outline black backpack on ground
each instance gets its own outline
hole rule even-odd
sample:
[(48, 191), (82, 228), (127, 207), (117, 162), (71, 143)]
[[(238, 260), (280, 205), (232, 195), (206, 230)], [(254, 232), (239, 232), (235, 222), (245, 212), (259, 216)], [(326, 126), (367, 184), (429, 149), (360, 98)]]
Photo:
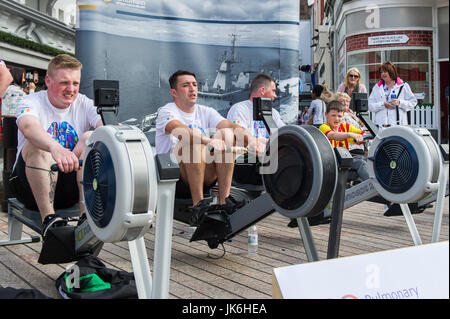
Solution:
[(56, 287), (61, 296), (66, 299), (134, 299), (138, 298), (136, 286), (133, 273), (106, 268), (106, 266), (96, 257), (92, 255), (87, 255), (81, 259), (73, 266), (68, 270), (59, 276), (56, 281)]
[(35, 289), (19, 289), (11, 287), (7, 287), (3, 288), (0, 288), (0, 299), (52, 299), (39, 291)]

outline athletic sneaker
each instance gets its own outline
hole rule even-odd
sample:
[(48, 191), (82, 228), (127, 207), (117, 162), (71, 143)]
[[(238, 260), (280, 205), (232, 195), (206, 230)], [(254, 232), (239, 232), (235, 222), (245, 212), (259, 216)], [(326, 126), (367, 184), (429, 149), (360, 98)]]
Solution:
[[(331, 216), (325, 217), (324, 216), (323, 211), (322, 213), (316, 216), (312, 217), (307, 217), (309, 226), (316, 226), (322, 224), (329, 224), (331, 221)], [(295, 218), (291, 219), (287, 226), (290, 228), (294, 228), (299, 226), (298, 225), (297, 219), (293, 219)]]
[[(400, 216), (404, 215), (399, 204), (393, 204), (391, 203), (388, 207), (388, 209), (384, 212), (384, 216), (388, 217), (395, 216)], [(417, 214), (421, 213), (427, 208), (429, 208), (429, 206), (423, 206), (419, 207), (417, 203), (408, 203), (408, 204), (411, 214)]]
[(41, 231), (42, 237), (45, 237), (48, 230), (49, 229), (55, 227), (67, 226), (67, 220), (60, 217), (55, 214), (51, 214), (46, 216), (42, 224), (42, 229)]
[(190, 208), (189, 209), (192, 215), (191, 214), (190, 222), (190, 226), (198, 226), (198, 224), (205, 212), (209, 207), (209, 201), (206, 199), (202, 199), (194, 206)]
[(230, 194), (225, 200), (225, 204), (221, 205), (220, 204), (220, 209), (224, 210), (228, 215), (230, 215), (234, 213), (234, 212), (247, 204), (246, 200), (237, 200), (233, 197)]

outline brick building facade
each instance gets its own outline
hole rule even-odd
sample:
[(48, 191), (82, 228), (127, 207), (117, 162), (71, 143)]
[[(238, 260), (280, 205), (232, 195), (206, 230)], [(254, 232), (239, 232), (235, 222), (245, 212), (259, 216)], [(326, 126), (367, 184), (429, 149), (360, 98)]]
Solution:
[[(407, 36), (409, 39), (406, 43), (402, 43), (400, 47), (411, 47), (415, 48), (420, 47), (425, 48), (423, 47), (429, 48), (430, 52), (429, 59), (430, 65), (434, 65), (433, 38), (433, 31), (414, 30), (404, 31), (399, 30), (397, 31), (391, 31), (375, 32), (355, 35), (347, 37), (345, 45), (347, 54), (349, 54), (354, 51), (363, 50), (375, 50), (380, 49), (387, 50), (391, 47), (395, 49), (399, 49), (399, 44), (389, 44), (369, 45), (369, 38), (384, 36), (397, 35)], [(426, 75), (416, 74), (412, 75), (406, 70), (399, 68), (399, 77), (411, 80), (426, 80)], [(429, 102), (434, 104), (434, 95), (430, 93)], [(434, 67), (431, 67), (431, 72), (429, 76), (432, 80), (434, 75)], [(434, 81), (431, 81), (431, 92), (434, 92)]]
[(364, 49), (387, 48), (391, 46), (394, 47), (399, 45), (393, 44), (374, 45), (368, 46), (368, 38), (370, 37), (396, 34), (401, 35), (403, 34), (409, 37), (409, 41), (401, 46), (427, 46), (433, 48), (433, 31), (426, 31), (412, 30), (410, 31), (393, 31), (377, 32), (355, 35), (347, 37), (346, 42), (346, 48), (347, 52)]
[(438, 130), (440, 142), (448, 142), (448, 76), (448, 65), (449, 55), (448, 51), (449, 1), (439, 0), (433, 0), (425, 2), (417, 0), (405, 1), (401, 0), (379, 1), (375, 3), (363, 0), (338, 0), (333, 2), (334, 8), (332, 15), (334, 28), (332, 54), (334, 58), (334, 83), (335, 88), (344, 80), (347, 70), (353, 66), (360, 70), (362, 80), (370, 93), (372, 88), (380, 79), (378, 72), (378, 66), (385, 61), (391, 61), (396, 65), (400, 77), (409, 84), (420, 105), (428, 105), (433, 108), (432, 128)]

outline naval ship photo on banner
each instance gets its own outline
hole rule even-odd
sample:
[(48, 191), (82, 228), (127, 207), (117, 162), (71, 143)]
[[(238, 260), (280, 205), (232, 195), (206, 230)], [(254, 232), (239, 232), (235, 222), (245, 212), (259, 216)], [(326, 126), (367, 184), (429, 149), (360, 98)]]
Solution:
[(264, 73), (276, 78), (278, 99), (273, 103), (286, 123), (296, 122), (298, 108), (299, 2), (290, 0), (269, 1), (251, 0), (100, 0), (77, 0), (76, 56), (83, 64), (80, 92), (93, 98), (93, 80), (118, 80), (120, 87), (120, 105), (118, 117), (120, 121), (131, 121), (144, 122), (147, 117), (172, 100), (168, 79), (178, 69), (190, 70), (196, 74), (199, 88), (197, 103), (213, 107), (225, 117), (232, 104), (249, 98), (250, 83), (256, 74)]

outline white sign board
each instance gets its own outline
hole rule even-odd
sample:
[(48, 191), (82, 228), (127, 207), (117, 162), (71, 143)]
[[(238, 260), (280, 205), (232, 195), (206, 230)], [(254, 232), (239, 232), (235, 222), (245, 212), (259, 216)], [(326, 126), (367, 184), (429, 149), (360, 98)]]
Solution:
[(403, 34), (393, 34), (395, 35), (390, 35), (376, 36), (368, 37), (368, 45), (374, 45), (393, 44), (404, 44), (408, 42), (409, 41), (409, 37), (407, 35)]
[(334, 259), (284, 267), (274, 269), (274, 287), (278, 286), (282, 298), (288, 299), (422, 299), (449, 298), (449, 241), (361, 255)]

